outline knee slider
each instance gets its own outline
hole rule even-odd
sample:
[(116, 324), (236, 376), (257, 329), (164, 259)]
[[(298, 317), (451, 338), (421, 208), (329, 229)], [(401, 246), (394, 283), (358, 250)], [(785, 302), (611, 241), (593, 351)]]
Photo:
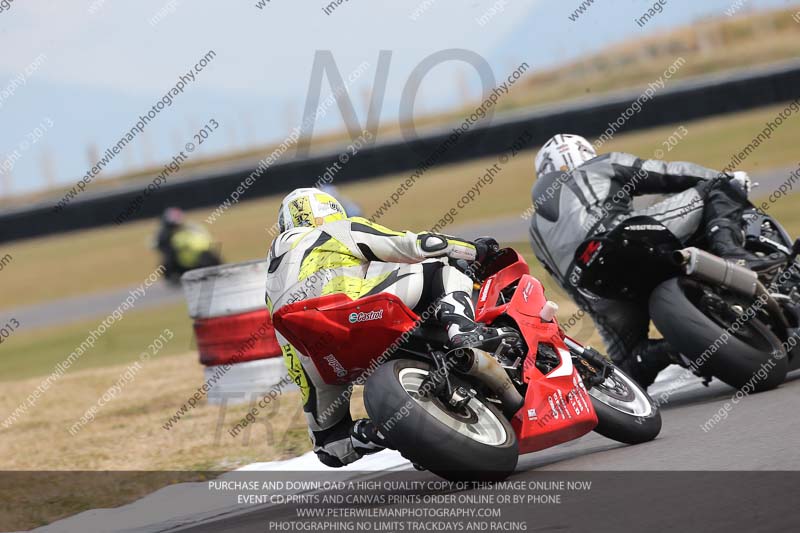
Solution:
[(321, 450), (315, 452), (320, 462), (329, 467), (334, 468), (340, 468), (344, 466), (344, 464), (341, 460), (334, 456), (325, 452)]

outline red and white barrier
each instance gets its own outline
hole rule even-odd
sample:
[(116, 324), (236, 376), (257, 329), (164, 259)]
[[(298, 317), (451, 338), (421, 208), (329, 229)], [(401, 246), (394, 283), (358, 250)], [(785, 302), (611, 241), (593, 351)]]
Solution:
[[(268, 391), (287, 374), (265, 302), (266, 261), (260, 260), (241, 263), (217, 266), (186, 272), (181, 280), (190, 316), (193, 320), (200, 361), (205, 367), (205, 378), (210, 387), (208, 394), (208, 403), (241, 403), (250, 401), (254, 396)], [(228, 369), (222, 365), (232, 365)]]

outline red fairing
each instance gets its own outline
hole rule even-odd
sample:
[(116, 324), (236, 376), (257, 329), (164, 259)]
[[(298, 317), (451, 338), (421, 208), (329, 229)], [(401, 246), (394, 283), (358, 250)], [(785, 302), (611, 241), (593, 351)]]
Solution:
[(397, 296), (389, 294), (378, 294), (355, 301), (343, 294), (334, 294), (285, 306), (278, 310), (273, 317), (274, 326), (292, 345), (311, 358), (324, 381), (330, 384), (347, 384), (353, 382), (375, 363), (400, 338), (416, 326), (418, 318)]
[[(573, 367), (571, 355), (563, 340), (563, 335), (557, 322), (542, 322), (540, 312), (547, 301), (542, 284), (527, 273), (527, 266), (522, 258), (517, 256), (519, 262), (523, 262), (524, 269), (513, 263), (505, 267), (486, 280), (480, 293), (477, 312), (479, 320), (489, 323), (504, 314), (515, 320), (530, 350), (524, 364), (523, 380), (528, 385), (523, 408), (513, 417), (512, 424), (517, 434), (521, 454), (540, 450), (581, 437), (595, 428), (598, 420), (580, 375)], [(535, 360), (540, 343), (549, 344), (561, 358), (561, 364), (545, 376), (535, 367)], [(518, 280), (518, 285), (510, 302), (497, 306), (500, 292)]]
[[(591, 431), (597, 426), (598, 420), (582, 379), (573, 365), (570, 353), (557, 331), (556, 323), (535, 325), (535, 320), (525, 317), (518, 319), (527, 323), (525, 329), (529, 330), (526, 339), (530, 346), (537, 346), (529, 354), (524, 367), (524, 380), (528, 385), (523, 408), (512, 418), (512, 424), (517, 434), (521, 454), (545, 449), (580, 437)], [(546, 375), (542, 374), (535, 366), (534, 359), (538, 344), (532, 344), (529, 339), (534, 336), (539, 336), (539, 342), (550, 344), (561, 357), (562, 364)], [(552, 330), (543, 326), (553, 326)]]
[[(571, 355), (563, 340), (563, 334), (557, 322), (543, 322), (539, 314), (547, 301), (542, 284), (529, 274), (529, 269), (523, 258), (513, 250), (507, 250), (490, 267), (494, 274), (485, 280), (479, 295), (476, 314), (477, 321), (490, 324), (504, 314), (516, 322), (529, 348), (523, 371), (523, 379), (527, 386), (524, 405), (511, 420), (519, 441), (520, 454), (543, 449), (578, 438), (597, 427), (597, 417), (579, 374), (573, 366)], [(329, 384), (346, 384), (357, 380), (365, 371), (383, 362), (381, 355), (417, 325), (418, 317), (395, 295), (380, 294), (354, 301), (341, 293), (293, 304), (282, 308), (273, 316), (274, 326), (289, 342), (312, 358), (322, 378)], [(541, 344), (549, 344), (562, 363), (545, 376), (535, 367), (535, 360)], [(509, 302), (499, 303), (500, 291), (516, 283), (517, 287)]]

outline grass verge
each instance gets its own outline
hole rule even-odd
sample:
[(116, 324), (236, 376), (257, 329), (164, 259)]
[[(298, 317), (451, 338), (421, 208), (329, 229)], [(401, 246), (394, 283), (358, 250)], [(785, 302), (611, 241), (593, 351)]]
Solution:
[[(289, 458), (310, 450), (310, 445), (298, 392), (287, 391), (271, 403), (269, 408), (251, 429), (233, 438), (228, 432), (247, 412), (249, 405), (222, 408), (202, 402), (167, 431), (162, 426), (176, 410), (202, 384), (203, 372), (194, 352), (175, 356), (158, 356), (143, 364), (134, 381), (129, 383), (110, 401), (101, 407), (94, 420), (72, 436), (68, 430), (126, 370), (125, 364), (69, 372), (40, 397), (39, 404), (0, 437), (0, 470), (6, 471), (0, 478), (0, 513), (3, 530), (30, 528), (91, 508), (116, 506), (132, 501), (165, 485), (203, 478), (203, 472), (226, 471), (249, 463)], [(4, 384), (0, 397), (0, 411), (7, 412), (35, 388), (39, 380), (34, 378)], [(129, 471), (123, 475), (109, 475), (109, 483), (81, 483), (81, 471)], [(355, 416), (365, 416), (359, 392), (353, 402)], [(12, 474), (9, 470), (44, 472), (40, 474)], [(115, 479), (126, 479), (125, 487), (112, 486)], [(78, 471), (74, 474), (59, 475), (58, 471)], [(165, 475), (153, 475), (147, 471), (163, 471)], [(82, 488), (74, 491), (77, 482)]]
[[(183, 353), (193, 348), (193, 333), (185, 304), (174, 304), (158, 308), (138, 311), (133, 310), (123, 315), (123, 319), (113, 324), (95, 343), (93, 347), (83, 353), (71, 367), (70, 372), (102, 367), (133, 361), (157, 337), (166, 329), (170, 329), (175, 335), (159, 353), (160, 357)], [(103, 319), (99, 318), (66, 325), (27, 332), (23, 328), (3, 342), (3, 356), (0, 360), (0, 381), (12, 381), (51, 374), (58, 363), (64, 361), (88, 336), (90, 331), (96, 329)]]
[[(158, 226), (153, 219), (123, 225), (11, 243), (4, 251), (13, 255), (14, 261), (7, 265), (0, 276), (3, 292), (2, 309), (85, 293), (139, 284), (153, 270), (158, 258), (146, 245)], [(379, 221), (385, 225), (418, 230), (429, 228), (467, 192), (497, 159), (492, 157), (430, 170)], [(722, 168), (759, 133), (783, 106), (774, 106), (753, 111), (685, 123), (690, 134), (664, 157), (673, 160), (694, 161), (710, 167)], [(232, 208), (210, 227), (226, 260), (232, 262), (263, 257), (270, 243), (268, 230), (274, 222), (280, 198), (271, 197), (243, 202)], [(510, 160), (492, 184), (483, 188), (480, 195), (458, 214), (457, 223), (520, 213), (530, 206), (530, 188), (533, 181), (533, 150), (526, 150)], [(799, 164), (795, 140), (800, 137), (800, 117), (793, 116), (748, 158), (742, 168), (751, 171)], [(411, 173), (389, 176), (342, 186), (342, 192), (362, 205), (370, 216)], [(626, 151), (649, 158), (675, 130), (677, 125), (619, 135), (603, 148), (607, 151)], [(198, 209), (189, 214), (193, 220), (203, 221), (213, 209)], [(308, 182), (297, 186), (312, 184), (318, 177), (309, 175)]]

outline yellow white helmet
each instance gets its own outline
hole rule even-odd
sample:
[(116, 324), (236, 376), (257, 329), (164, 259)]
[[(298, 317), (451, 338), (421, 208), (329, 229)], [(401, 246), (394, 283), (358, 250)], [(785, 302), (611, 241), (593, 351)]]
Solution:
[(279, 229), (281, 233), (297, 227), (317, 227), (330, 222), (347, 218), (346, 212), (340, 203), (332, 196), (316, 188), (299, 188), (291, 192), (282, 200), (279, 211), (278, 218)]

